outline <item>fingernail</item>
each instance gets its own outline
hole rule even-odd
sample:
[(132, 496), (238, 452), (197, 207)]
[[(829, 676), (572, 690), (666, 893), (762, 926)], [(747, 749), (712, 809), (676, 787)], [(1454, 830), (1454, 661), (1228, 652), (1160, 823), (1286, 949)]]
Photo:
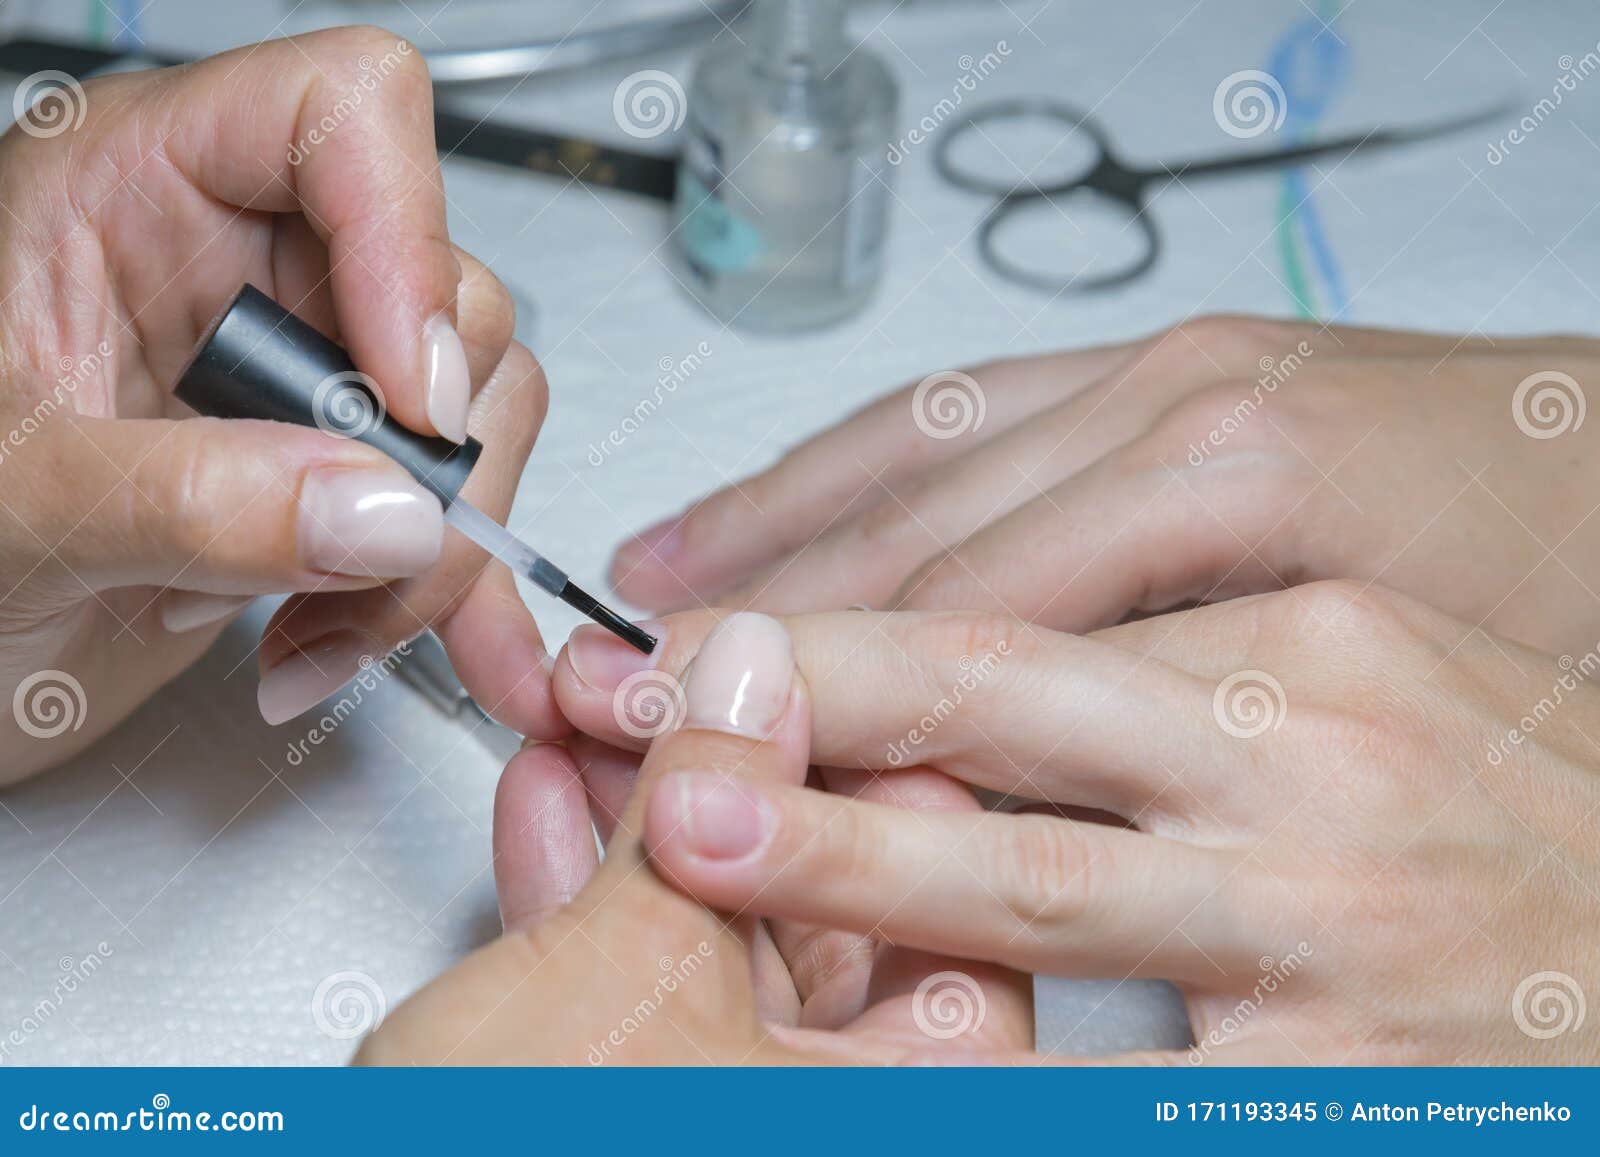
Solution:
[(792, 646), (786, 630), (777, 620), (762, 614), (742, 613), (726, 617), (704, 641), (689, 670), (684, 726), (765, 739), (782, 719), (789, 701), (793, 674)]
[(447, 314), (439, 313), (427, 322), (423, 331), (424, 379), (426, 385), (426, 406), (429, 420), (441, 436), (459, 443), (465, 441), (470, 400), (470, 374), (463, 344)]
[(611, 693), (628, 677), (654, 666), (654, 656), (662, 654), (665, 638), (662, 624), (646, 620), (638, 625), (659, 640), (651, 656), (645, 655), (603, 628), (590, 624), (580, 626), (574, 630), (567, 643), (569, 661), (579, 679), (592, 689)]
[(354, 630), (337, 630), (324, 635), (290, 654), (263, 674), (258, 689), (258, 706), (264, 719), (273, 726), (291, 719), (317, 704), (357, 674), (364, 659), (376, 659), (383, 651), (371, 637)]
[(437, 498), (395, 469), (326, 469), (308, 472), (300, 494), (300, 543), (303, 561), (309, 567), (331, 573), (393, 577), (415, 575), (433, 564), (441, 551), (443, 530), (442, 508)]
[(244, 595), (224, 595), (174, 589), (168, 591), (162, 600), (159, 610), (161, 623), (166, 631), (175, 634), (184, 633), (217, 621), (250, 603), (254, 596)]
[(727, 861), (745, 858), (765, 843), (770, 826), (770, 816), (763, 801), (749, 793), (739, 781), (716, 773), (686, 772), (675, 774), (658, 789), (671, 804), (674, 836), (688, 852), (702, 859)]
[(632, 571), (641, 566), (649, 564), (664, 565), (669, 563), (682, 545), (681, 518), (675, 517), (657, 524), (641, 532), (617, 550), (613, 558), (610, 577), (614, 585), (625, 581)]

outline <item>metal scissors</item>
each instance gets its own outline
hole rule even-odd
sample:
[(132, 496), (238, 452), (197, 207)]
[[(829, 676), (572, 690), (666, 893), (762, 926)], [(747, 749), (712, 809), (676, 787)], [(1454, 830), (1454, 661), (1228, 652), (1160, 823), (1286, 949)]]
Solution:
[[(941, 135), (935, 153), (935, 167), (943, 178), (958, 187), (998, 198), (979, 226), (977, 241), (981, 257), (997, 274), (1016, 283), (1055, 294), (1101, 291), (1126, 284), (1150, 270), (1161, 254), (1162, 236), (1149, 210), (1152, 190), (1159, 185), (1214, 176), (1293, 167), (1310, 160), (1419, 142), (1488, 121), (1505, 111), (1501, 106), (1430, 124), (1392, 129), (1378, 127), (1329, 139), (1270, 150), (1139, 167), (1121, 159), (1104, 129), (1087, 113), (1053, 100), (1020, 98), (989, 103), (950, 123)], [(1027, 175), (1017, 180), (956, 160), (955, 145), (993, 122), (1026, 120), (1051, 121), (1066, 134), (1061, 143), (1080, 134), (1077, 164), (1071, 172), (1038, 183)], [(1075, 253), (1054, 252), (1056, 273), (1022, 265), (1004, 254), (995, 240), (1000, 229), (1020, 212), (1048, 205), (1056, 207), (1079, 235), (1067, 243)], [(1127, 252), (1106, 254), (1068, 213), (1068, 200), (1085, 198), (1123, 221), (1120, 229), (1100, 230), (1102, 241)]]

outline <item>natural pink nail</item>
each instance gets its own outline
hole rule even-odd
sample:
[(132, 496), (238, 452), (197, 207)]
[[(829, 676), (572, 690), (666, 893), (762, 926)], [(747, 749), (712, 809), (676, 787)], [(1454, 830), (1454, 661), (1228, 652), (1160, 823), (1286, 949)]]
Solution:
[(287, 656), (263, 674), (258, 689), (258, 706), (264, 720), (275, 725), (291, 719), (317, 704), (357, 674), (364, 658), (376, 659), (385, 652), (371, 637), (355, 630), (337, 630), (324, 635)]
[(323, 572), (381, 577), (403, 577), (420, 573), (436, 561), (442, 547), (443, 525), (442, 509), (438, 499), (399, 470), (383, 469), (322, 469), (309, 472), (300, 492), (300, 546), (304, 565)]
[(460, 443), (466, 438), (471, 392), (470, 373), (463, 344), (455, 327), (446, 313), (439, 313), (425, 324), (422, 337), (423, 371), (428, 419), (441, 436)]
[(794, 669), (792, 647), (787, 631), (778, 620), (762, 614), (740, 613), (724, 618), (705, 640), (690, 667), (686, 693), (685, 727), (720, 731), (764, 740), (781, 722), (789, 702)]
[(246, 595), (223, 595), (204, 592), (173, 589), (164, 594), (160, 608), (160, 616), (163, 627), (170, 633), (184, 633), (215, 622), (241, 609), (252, 601), (254, 596)]
[(670, 776), (658, 789), (658, 799), (667, 805), (669, 833), (666, 839), (679, 839), (687, 852), (702, 859), (726, 861), (745, 858), (765, 842), (770, 826), (770, 816), (763, 802), (743, 784), (724, 775), (702, 772), (685, 772)]
[(574, 630), (567, 643), (567, 654), (574, 672), (585, 685), (599, 691), (612, 692), (629, 676), (654, 666), (654, 657), (662, 654), (665, 638), (661, 623), (645, 622), (639, 625), (659, 640), (652, 656), (644, 655), (603, 628), (590, 624), (580, 626)]

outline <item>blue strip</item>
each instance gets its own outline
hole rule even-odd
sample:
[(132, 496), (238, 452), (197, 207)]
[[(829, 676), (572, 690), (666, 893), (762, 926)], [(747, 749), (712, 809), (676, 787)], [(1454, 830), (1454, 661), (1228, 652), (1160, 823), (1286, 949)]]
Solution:
[[(454, 1155), (627, 1153), (630, 1157), (862, 1153), (901, 1155), (1023, 1153), (1291, 1154), (1407, 1153), (1594, 1152), (1600, 1131), (1593, 1069), (1069, 1069), (589, 1070), (92, 1069), (8, 1071), (0, 1082), (0, 1146), (9, 1154), (98, 1151), (231, 1152)], [(1506, 1013), (1504, 1045), (1557, 1058), (1583, 1048), (1569, 1037), (1537, 1042), (1520, 1036)]]
[[(1343, 85), (1349, 68), (1346, 46), (1325, 27), (1318, 16), (1309, 16), (1290, 27), (1272, 49), (1268, 70), (1283, 86), (1287, 100), (1284, 131), (1296, 143), (1310, 138)], [(1303, 168), (1284, 174), (1284, 186), (1296, 209), (1288, 227), (1298, 226), (1305, 240), (1328, 297), (1333, 318), (1343, 315), (1349, 304), (1343, 276), (1325, 231)]]

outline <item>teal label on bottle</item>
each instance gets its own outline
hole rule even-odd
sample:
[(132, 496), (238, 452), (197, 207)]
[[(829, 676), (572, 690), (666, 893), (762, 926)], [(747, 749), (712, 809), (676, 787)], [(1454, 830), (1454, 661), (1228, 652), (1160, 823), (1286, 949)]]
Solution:
[(692, 268), (702, 277), (745, 270), (754, 265), (762, 250), (762, 239), (756, 228), (729, 207), (720, 192), (721, 175), (715, 143), (701, 135), (691, 139), (680, 168), (678, 194), (682, 246)]

